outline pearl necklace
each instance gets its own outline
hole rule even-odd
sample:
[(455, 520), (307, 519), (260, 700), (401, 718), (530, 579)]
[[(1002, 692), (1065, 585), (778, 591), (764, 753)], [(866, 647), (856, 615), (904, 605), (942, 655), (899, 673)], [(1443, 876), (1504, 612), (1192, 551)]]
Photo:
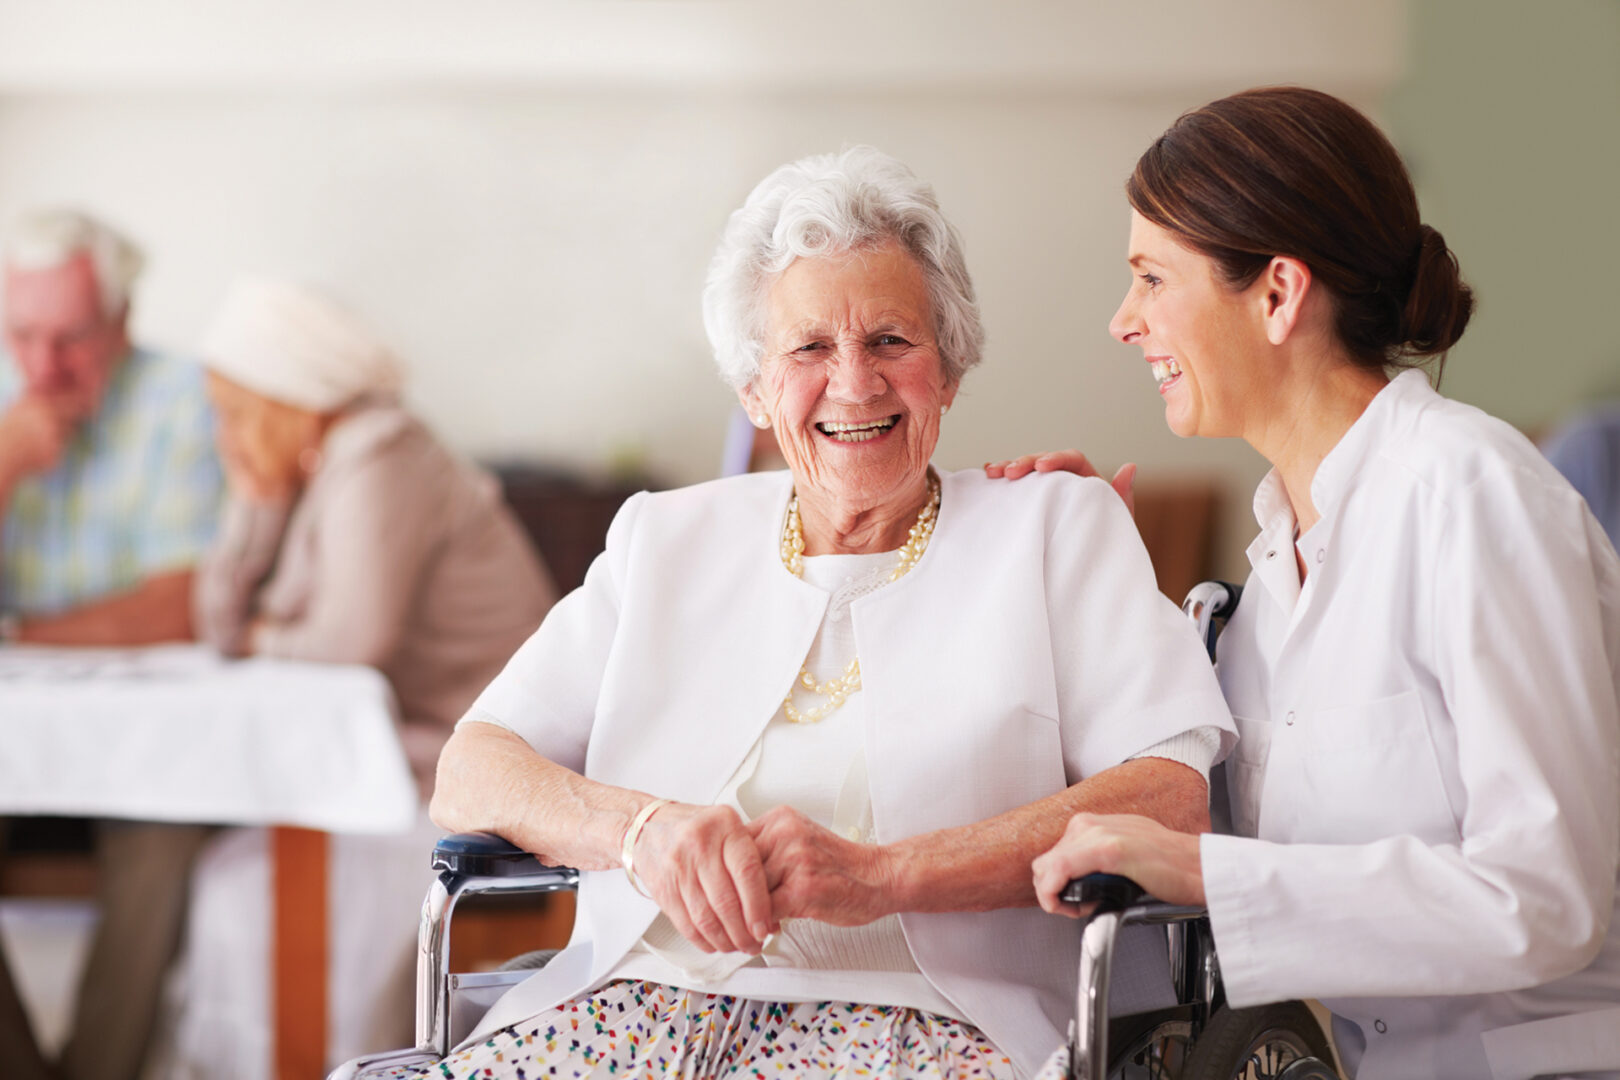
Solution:
[[(803, 724), (818, 722), (842, 706), (849, 695), (861, 689), (859, 658), (855, 657), (839, 677), (820, 683), (810, 674), (806, 665), (802, 665), (795, 686), (829, 699), (825, 704), (802, 712), (793, 703), (793, 688), (784, 699), (783, 711), (789, 722)], [(896, 581), (914, 568), (926, 549), (933, 531), (941, 498), (941, 485), (931, 470), (927, 478), (929, 496), (908, 534), (908, 540), (898, 551), (897, 564), (889, 576), (889, 582)], [(802, 579), (804, 543), (798, 500), (796, 493), (789, 503), (781, 541), (781, 559), (788, 572)]]

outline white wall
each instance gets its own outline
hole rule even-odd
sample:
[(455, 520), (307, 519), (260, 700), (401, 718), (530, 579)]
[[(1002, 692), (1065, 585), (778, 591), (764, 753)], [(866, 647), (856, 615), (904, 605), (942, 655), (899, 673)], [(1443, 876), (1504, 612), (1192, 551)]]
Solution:
[(186, 347), (235, 272), (258, 269), (326, 283), (347, 297), (395, 340), (413, 369), (413, 402), (452, 443), (478, 456), (540, 458), (597, 467), (612, 457), (640, 457), (655, 474), (685, 482), (713, 474), (731, 399), (712, 373), (697, 306), (704, 268), (725, 216), (769, 168), (803, 154), (868, 141), (900, 156), (936, 185), (942, 204), (963, 231), (990, 338), (985, 366), (971, 376), (947, 425), (938, 458), (952, 468), (1032, 449), (1081, 444), (1109, 465), (1132, 458), (1158, 474), (1203, 470), (1231, 480), (1233, 521), (1241, 522), (1259, 465), (1245, 446), (1173, 439), (1140, 356), (1109, 342), (1105, 325), (1126, 282), (1124, 179), (1141, 150), (1180, 110), (1246, 84), (1305, 79), (1375, 108), (1403, 68), (1404, 4), (1394, 1), (1299, 5), (1280, 0), (1173, 3), (1151, 24), (1133, 6), (1020, 4), (746, 5), (669, 3), (408, 5), (375, 3), (206, 6), (192, 21), (176, 3), (146, 0), (86, 20), (67, 5), (0, 0), (0, 45), (0, 216), (41, 201), (78, 200), (124, 224), (152, 249), (137, 325), (149, 340)]
[(1413, 6), (1411, 74), (1389, 99), (1388, 118), (1411, 163), (1425, 217), (1445, 234), (1480, 299), (1475, 319), (1448, 363), (1443, 390), (1531, 430), (1545, 429), (1579, 403), (1600, 396), (1620, 399), (1620, 320), (1614, 316), (1620, 276), (1620, 73), (1620, 4), (1612, 0), (1555, 0), (1534, 4), (1464, 0), (1422, 0)]

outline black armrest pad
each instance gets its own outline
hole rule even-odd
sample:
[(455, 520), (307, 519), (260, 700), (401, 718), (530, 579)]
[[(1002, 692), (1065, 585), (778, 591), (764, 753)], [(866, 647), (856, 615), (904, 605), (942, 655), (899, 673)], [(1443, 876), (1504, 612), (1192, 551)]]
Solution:
[(547, 869), (530, 853), (500, 837), (490, 833), (474, 832), (446, 835), (436, 843), (431, 862), (433, 870), (478, 877), (504, 877), (534, 874)]
[(1086, 875), (1070, 881), (1060, 896), (1064, 902), (1074, 904), (1096, 904), (1096, 912), (1119, 911), (1131, 906), (1146, 898), (1146, 893), (1137, 883), (1127, 877), (1099, 872)]

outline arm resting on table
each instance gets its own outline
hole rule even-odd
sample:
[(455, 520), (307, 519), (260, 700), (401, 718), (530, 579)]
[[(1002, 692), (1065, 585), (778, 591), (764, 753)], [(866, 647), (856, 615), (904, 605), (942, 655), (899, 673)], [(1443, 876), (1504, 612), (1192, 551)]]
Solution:
[(191, 597), (193, 572), (190, 568), (157, 574), (130, 590), (56, 615), (25, 618), (19, 626), (18, 640), (29, 644), (87, 646), (135, 646), (193, 640)]

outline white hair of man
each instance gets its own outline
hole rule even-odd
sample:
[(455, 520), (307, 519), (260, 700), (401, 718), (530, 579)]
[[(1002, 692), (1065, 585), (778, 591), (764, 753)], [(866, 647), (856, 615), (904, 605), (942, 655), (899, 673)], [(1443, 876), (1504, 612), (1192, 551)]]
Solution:
[(4, 265), (20, 270), (38, 270), (59, 267), (82, 253), (89, 257), (94, 270), (101, 307), (107, 318), (117, 318), (126, 311), (134, 284), (144, 265), (144, 255), (135, 243), (108, 224), (84, 212), (69, 208), (46, 208), (28, 212), (18, 217), (7, 234), (4, 251)]
[(723, 379), (735, 389), (749, 385), (759, 372), (764, 332), (764, 301), (771, 285), (797, 258), (833, 256), (896, 241), (918, 261), (927, 284), (942, 363), (948, 375), (956, 381), (980, 361), (984, 337), (978, 306), (957, 230), (940, 211), (933, 190), (900, 161), (869, 146), (856, 146), (835, 154), (815, 155), (781, 167), (765, 178), (730, 217), (712, 261), (703, 295), (704, 324)]

